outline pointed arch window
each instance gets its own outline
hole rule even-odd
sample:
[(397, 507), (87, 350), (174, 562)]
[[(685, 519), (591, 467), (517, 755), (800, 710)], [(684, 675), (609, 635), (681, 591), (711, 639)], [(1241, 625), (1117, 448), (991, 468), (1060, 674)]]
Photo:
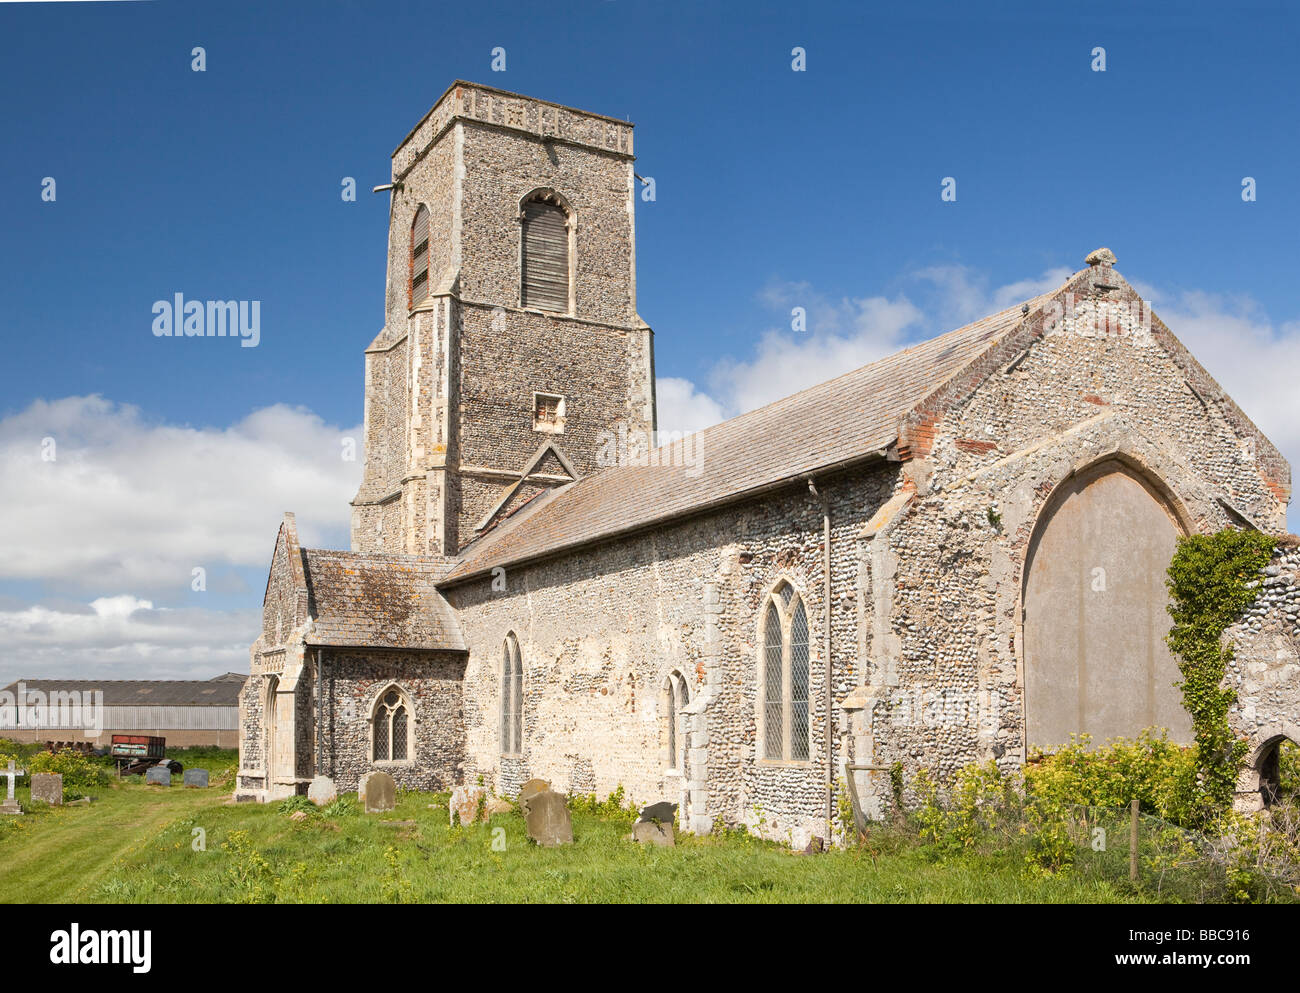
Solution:
[(683, 711), (690, 700), (687, 685), (680, 672), (674, 671), (667, 678), (664, 688), (665, 735), (666, 741), (666, 763), (669, 770), (683, 771), (685, 767), (685, 752), (687, 740), (686, 716)]
[(430, 216), (427, 208), (421, 205), (417, 211), (412, 226), (411, 234), (409, 306), (413, 307), (427, 298), (429, 291), (429, 238)]
[(521, 306), (566, 314), (570, 312), (571, 256), (571, 214), (562, 198), (551, 190), (532, 193), (521, 204)]
[(405, 693), (394, 685), (386, 690), (376, 702), (372, 716), (372, 762), (400, 762), (409, 761), (411, 756), (411, 707)]
[(802, 598), (790, 583), (782, 582), (767, 597), (761, 616), (760, 702), (762, 758), (769, 760), (808, 761), (810, 754), (809, 692), (810, 672), (809, 628), (807, 610)]
[(504, 642), (501, 675), (501, 750), (504, 755), (516, 755), (522, 753), (522, 739), (523, 727), (522, 716), (523, 676), (520, 652), (516, 636), (512, 633), (508, 634)]

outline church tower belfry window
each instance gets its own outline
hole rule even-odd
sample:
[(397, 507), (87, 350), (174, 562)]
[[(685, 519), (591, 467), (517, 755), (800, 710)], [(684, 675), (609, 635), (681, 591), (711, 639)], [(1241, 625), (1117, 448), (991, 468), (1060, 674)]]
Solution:
[(571, 213), (562, 199), (552, 191), (538, 191), (529, 195), (522, 204), (521, 219), (521, 306), (564, 314), (571, 314), (572, 251), (571, 240)]
[(418, 209), (412, 225), (411, 238), (409, 307), (414, 307), (429, 296), (429, 211), (423, 204)]

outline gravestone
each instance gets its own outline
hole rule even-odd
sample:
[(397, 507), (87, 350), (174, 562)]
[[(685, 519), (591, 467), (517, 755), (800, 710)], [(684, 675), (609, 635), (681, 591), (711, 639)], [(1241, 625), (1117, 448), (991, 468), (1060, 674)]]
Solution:
[(63, 783), (61, 774), (36, 773), (31, 776), (31, 798), (33, 802), (42, 802), (52, 805), (63, 805)]
[(518, 796), (519, 801), (522, 802), (526, 797), (550, 790), (550, 783), (542, 779), (534, 778), (523, 784), (519, 791)]
[(165, 766), (151, 766), (146, 771), (146, 783), (156, 785), (167, 786), (171, 785), (171, 770)]
[(307, 797), (317, 806), (325, 806), (337, 799), (337, 790), (334, 781), (329, 777), (322, 775), (318, 775), (312, 781), (308, 788)]
[(678, 805), (665, 801), (661, 801), (649, 805), (642, 810), (639, 817), (639, 821), (646, 822), (652, 821), (672, 825)]
[(449, 822), (452, 827), (472, 825), (478, 818), (479, 802), (484, 801), (483, 821), (489, 819), (486, 807), (486, 792), (482, 787), (463, 785), (454, 788), (449, 801)]
[(396, 784), (391, 775), (380, 771), (373, 771), (362, 777), (358, 791), (358, 798), (362, 803), (366, 813), (384, 812), (395, 809), (395, 798)]
[(184, 771), (183, 776), (183, 783), (185, 787), (200, 788), (207, 788), (209, 784), (209, 771), (205, 769), (189, 769)]
[(637, 842), (663, 847), (675, 847), (675, 837), (671, 822), (666, 823), (650, 820), (651, 821), (642, 820), (634, 824), (631, 838)]
[(532, 793), (525, 797), (521, 793), (520, 806), (524, 816), (528, 836), (540, 846), (549, 847), (573, 843), (572, 825), (566, 797), (548, 789), (543, 791)]
[(0, 776), (7, 778), (7, 797), (3, 804), (0, 804), (0, 815), (22, 815), (23, 812), (15, 797), (14, 789), (16, 778), (25, 774), (25, 770), (16, 769), (14, 760), (9, 760), (7, 770), (0, 771)]

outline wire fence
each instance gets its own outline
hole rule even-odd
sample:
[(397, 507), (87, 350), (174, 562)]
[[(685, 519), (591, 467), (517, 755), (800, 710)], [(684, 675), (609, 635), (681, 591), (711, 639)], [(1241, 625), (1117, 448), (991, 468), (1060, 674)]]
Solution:
[(1072, 870), (1082, 878), (1112, 883), (1126, 882), (1160, 900), (1204, 903), (1241, 901), (1264, 902), (1300, 902), (1300, 868), (1283, 846), (1271, 845), (1269, 829), (1261, 821), (1256, 838), (1220, 837), (1185, 829), (1160, 818), (1129, 808), (1075, 805), (1068, 808), (1064, 824), (1076, 849)]
[(1097, 886), (1162, 902), (1218, 903), (1237, 902), (1300, 903), (1300, 803), (1281, 804), (1252, 818), (1239, 817), (1223, 823), (1223, 833), (1191, 830), (1139, 810), (1135, 804), (1120, 806), (1046, 804), (1011, 790), (964, 805), (948, 797), (934, 797), (927, 804), (886, 815), (884, 821), (861, 819), (855, 790), (850, 790), (858, 823), (846, 818), (846, 834), (855, 827), (862, 841), (875, 845), (892, 836), (898, 845), (921, 844), (942, 858), (968, 851), (1022, 858), (1037, 871), (1068, 873)]

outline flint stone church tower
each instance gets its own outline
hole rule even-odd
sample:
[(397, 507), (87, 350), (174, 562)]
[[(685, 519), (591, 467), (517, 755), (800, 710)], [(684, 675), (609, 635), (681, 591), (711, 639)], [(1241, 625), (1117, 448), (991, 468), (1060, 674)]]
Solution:
[(393, 154), (385, 327), (366, 350), (365, 467), (361, 487), (353, 502), (352, 546), (355, 551), (454, 557), (500, 514), (547, 488), (568, 483), (596, 468), (597, 435), (619, 427), (644, 433), (654, 427), (652, 334), (636, 310), (632, 124), (463, 83), (451, 87)]
[[(368, 770), (386, 770), (404, 787), (439, 790), (481, 779), (504, 796), (535, 776), (563, 791), (605, 794), (621, 784), (634, 799), (678, 802), (684, 830), (706, 831), (719, 819), (797, 843), (834, 834), (836, 796), (845, 790), (867, 817), (887, 810), (891, 763), (948, 776), (972, 760), (1012, 767), (1082, 731), (1101, 739), (1161, 726), (1181, 741), (1190, 733), (1168, 647), (1164, 573), (1179, 536), (1236, 527), (1282, 532), (1291, 489), (1289, 464), (1117, 272), (1107, 249), (1052, 291), (704, 431), (648, 460), (626, 452), (608, 466), (601, 439), (655, 428), (652, 333), (636, 312), (632, 125), (475, 84), (455, 82), (393, 154), (385, 326), (365, 352), (365, 468), (353, 506), (350, 552), (301, 548), (292, 514), (285, 514), (271, 560), (260, 633), (242, 696), (238, 798), (261, 801), (302, 792), (320, 774), (351, 790)], [(1252, 747), (1238, 802), (1266, 803), (1280, 740), (1300, 740), (1300, 631), (1286, 613), (1300, 597), (1300, 555), (1283, 540), (1267, 581), (1271, 592), (1239, 631), (1233, 725)]]

